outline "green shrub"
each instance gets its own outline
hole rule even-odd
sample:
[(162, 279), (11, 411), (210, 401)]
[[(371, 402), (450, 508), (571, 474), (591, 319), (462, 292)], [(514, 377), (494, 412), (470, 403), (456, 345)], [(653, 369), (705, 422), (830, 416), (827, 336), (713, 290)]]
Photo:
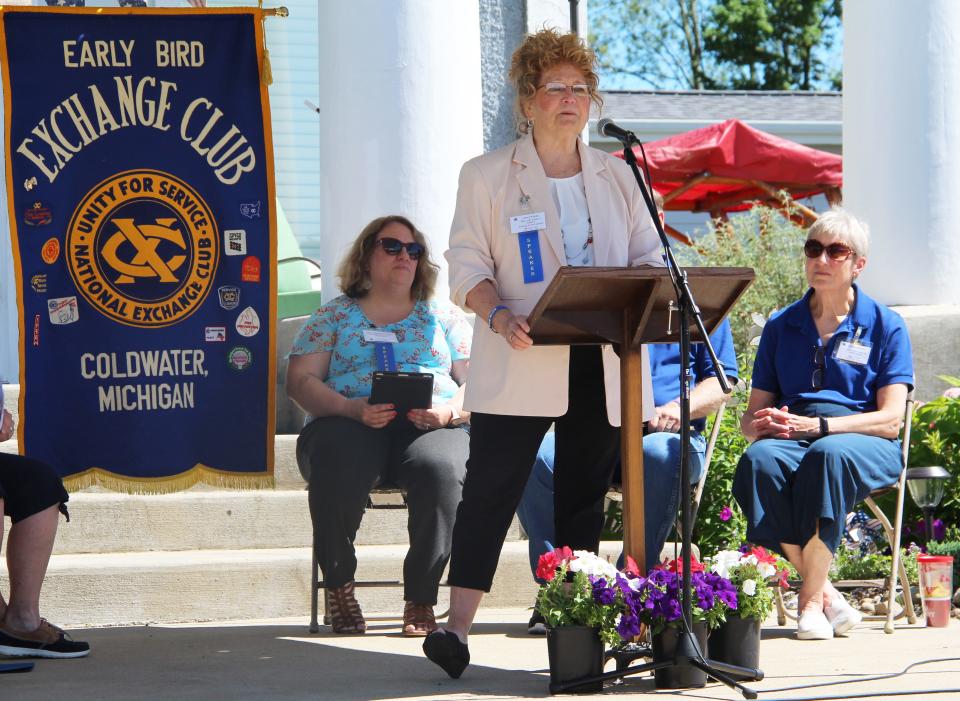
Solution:
[[(842, 542), (836, 551), (829, 574), (830, 581), (884, 579), (890, 576), (893, 556), (881, 553), (862, 554), (858, 548), (848, 548)], [(901, 549), (901, 558), (909, 581), (914, 584), (918, 582), (918, 569), (917, 556), (920, 552), (917, 546)]]
[[(948, 527), (960, 525), (960, 399), (940, 397), (919, 407), (914, 412), (910, 443), (909, 462), (910, 467), (939, 465), (951, 472), (951, 478), (946, 481), (943, 498), (935, 513)], [(920, 520), (923, 515), (909, 499), (905, 505), (904, 523), (909, 525)], [(940, 376), (943, 380), (960, 387), (960, 377)]]
[(932, 555), (944, 555), (953, 557), (953, 583), (954, 587), (960, 587), (960, 541), (952, 540), (941, 542), (933, 542), (927, 545), (927, 552)]
[[(693, 537), (704, 556), (721, 550), (738, 548), (746, 537), (746, 520), (732, 496), (733, 478), (738, 461), (749, 444), (743, 436), (739, 427), (740, 408), (742, 404), (728, 407), (725, 412), (715, 446), (708, 476), (706, 480), (697, 519), (694, 525)], [(734, 393), (742, 396), (743, 390), (738, 388)]]
[(732, 215), (728, 221), (713, 221), (706, 233), (696, 239), (696, 248), (677, 246), (676, 254), (682, 265), (699, 266), (749, 267), (755, 269), (755, 279), (734, 307), (729, 317), (736, 346), (743, 351), (751, 336), (752, 314), (759, 313), (766, 319), (772, 312), (799, 299), (807, 288), (803, 268), (803, 243), (807, 232), (786, 218), (777, 210), (764, 206), (757, 206), (748, 212)]

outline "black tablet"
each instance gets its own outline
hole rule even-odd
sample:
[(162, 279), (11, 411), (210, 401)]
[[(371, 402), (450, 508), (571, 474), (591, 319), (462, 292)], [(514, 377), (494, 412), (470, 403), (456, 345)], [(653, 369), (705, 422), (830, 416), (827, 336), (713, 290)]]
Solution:
[(409, 409), (426, 409), (432, 407), (433, 383), (433, 373), (383, 372), (375, 372), (373, 376), (372, 391), (369, 401), (370, 404), (380, 404), (389, 403), (395, 406), (399, 416), (406, 420), (405, 415)]

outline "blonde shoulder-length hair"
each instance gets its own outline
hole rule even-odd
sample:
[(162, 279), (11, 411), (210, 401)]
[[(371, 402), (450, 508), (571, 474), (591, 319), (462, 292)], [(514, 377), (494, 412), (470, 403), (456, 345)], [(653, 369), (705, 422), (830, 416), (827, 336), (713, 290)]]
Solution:
[(411, 300), (429, 300), (434, 294), (439, 268), (431, 259), (427, 239), (408, 218), (400, 215), (390, 215), (377, 218), (366, 225), (352, 245), (350, 251), (340, 263), (337, 274), (341, 288), (346, 295), (355, 299), (363, 298), (370, 290), (369, 263), (378, 236), (388, 224), (399, 223), (408, 229), (416, 242), (423, 246), (423, 252), (418, 260), (414, 279), (411, 288)]

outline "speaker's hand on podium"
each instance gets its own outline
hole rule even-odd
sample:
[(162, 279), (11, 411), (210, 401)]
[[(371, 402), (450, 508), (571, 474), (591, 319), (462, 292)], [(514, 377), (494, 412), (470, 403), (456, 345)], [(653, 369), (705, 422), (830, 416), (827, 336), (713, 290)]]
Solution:
[(495, 319), (496, 330), (513, 349), (518, 350), (525, 350), (533, 345), (533, 341), (528, 334), (530, 329), (526, 316), (522, 315), (515, 315), (511, 313), (501, 313)]

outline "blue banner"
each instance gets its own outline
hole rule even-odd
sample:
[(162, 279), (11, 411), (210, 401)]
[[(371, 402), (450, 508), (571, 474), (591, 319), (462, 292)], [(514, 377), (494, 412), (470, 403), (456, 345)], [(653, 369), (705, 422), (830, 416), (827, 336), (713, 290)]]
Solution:
[(273, 483), (276, 281), (274, 186), (267, 91), (260, 74), (263, 53), (262, 18), (258, 10), (160, 10), (7, 8), (0, 8), (0, 56), (5, 104), (6, 178), (20, 313), (20, 452), (52, 463), (73, 489), (97, 483), (129, 492), (172, 491), (202, 481), (227, 486), (261, 486)]

